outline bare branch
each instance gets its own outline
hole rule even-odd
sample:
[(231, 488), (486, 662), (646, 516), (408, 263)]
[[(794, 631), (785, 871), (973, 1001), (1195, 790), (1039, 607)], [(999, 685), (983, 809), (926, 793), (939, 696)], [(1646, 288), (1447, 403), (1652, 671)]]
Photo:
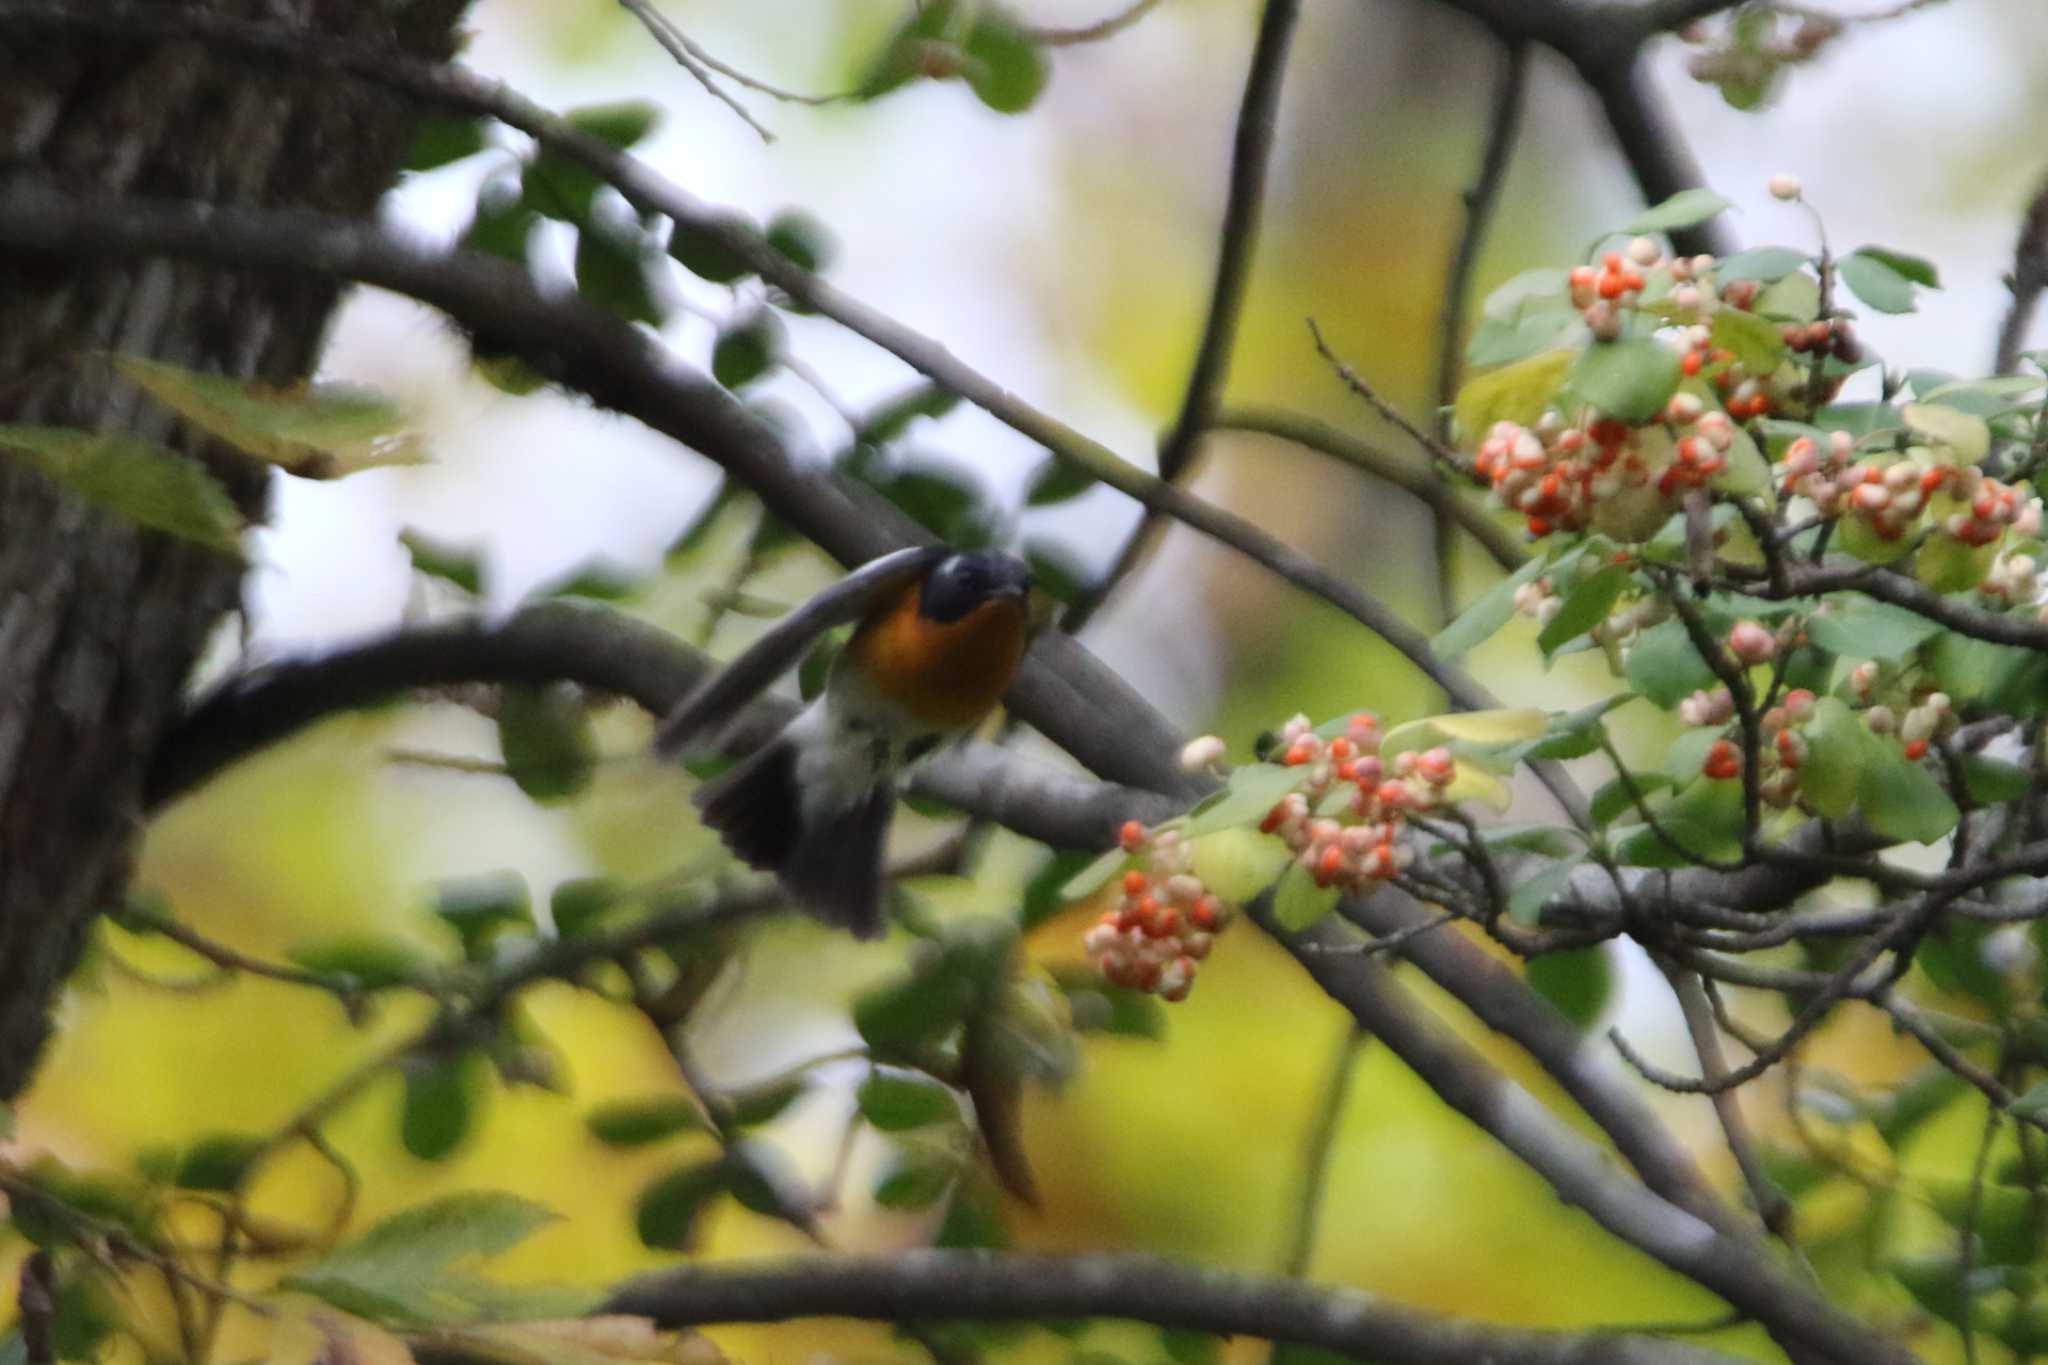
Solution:
[(2013, 297), (1997, 337), (1993, 373), (2003, 375), (2015, 373), (2032, 319), (2044, 288), (2048, 288), (2048, 180), (2044, 180), (2025, 212), (2015, 248), (2013, 269), (2008, 281)]
[[(1617, 61), (1611, 54), (1588, 54), (1589, 60), (1572, 55), (1581, 77), (1596, 94), (1610, 129), (1646, 203), (1654, 204), (1703, 183), (1703, 175), (1670, 109), (1655, 88), (1645, 57), (1632, 53)], [(1734, 240), (1717, 219), (1670, 233), (1678, 253), (1725, 255), (1734, 250)]]
[(1092, 24), (1068, 28), (1036, 27), (1027, 30), (1032, 42), (1045, 47), (1077, 46), (1105, 40), (1135, 24), (1159, 4), (1161, 0), (1133, 0), (1125, 8)]
[(1390, 1365), (1466, 1365), (1479, 1360), (1512, 1360), (1530, 1365), (1726, 1365), (1731, 1358), (1687, 1345), (1622, 1333), (1534, 1331), (1487, 1326), (1393, 1305), (1361, 1291), (1204, 1268), (1137, 1254), (1056, 1255), (913, 1249), (881, 1255), (788, 1258), (755, 1264), (695, 1265), (644, 1277), (616, 1293), (603, 1311), (648, 1317), (666, 1328), (826, 1315), (896, 1322), (970, 1319), (985, 1321), (1109, 1317), (1224, 1335), (1246, 1335), (1313, 1346)]
[(622, 7), (628, 10), (669, 54), (674, 61), (693, 77), (706, 92), (725, 105), (766, 143), (772, 144), (776, 140), (774, 133), (758, 121), (749, 110), (718, 83), (700, 49), (647, 0), (618, 0)]
[[(1740, 1101), (1732, 1092), (1723, 1090), (1711, 1096), (1726, 1144), (1738, 1167), (1763, 1226), (1790, 1245), (1791, 1204), (1764, 1171), (1740, 1107)], [(1657, 964), (1664, 973), (1679, 1004), (1704, 1077), (1718, 1081), (1728, 1070), (1710, 1000), (1697, 974), (1657, 954)]]
[[(1213, 423), (1226, 377), (1254, 258), (1287, 55), (1299, 12), (1299, 0), (1267, 0), (1252, 52), (1238, 114), (1214, 279), (1202, 333), (1178, 414), (1159, 451), (1158, 473), (1169, 484), (1182, 480), (1203, 434)], [(1152, 510), (1134, 530), (1103, 579), (1066, 614), (1062, 627), (1077, 634), (1158, 540), (1163, 530), (1163, 514)]]
[(1440, 308), (1436, 387), (1438, 411), (1436, 434), (1440, 441), (1449, 442), (1449, 415), (1461, 379), (1466, 297), (1484, 238), (1504, 181), (1526, 97), (1529, 49), (1524, 41), (1507, 44), (1498, 83), (1495, 88), (1478, 171), (1471, 185), (1463, 193), (1464, 223), (1445, 277)]
[(1460, 496), (1458, 491), (1424, 467), (1400, 459), (1333, 426), (1308, 416), (1277, 408), (1247, 407), (1221, 409), (1214, 422), (1214, 429), (1254, 432), (1279, 438), (1321, 452), (1402, 489), (1456, 523), (1477, 541), (1498, 566), (1512, 572), (1525, 562), (1527, 555), (1518, 536), (1495, 520), (1483, 505)]
[(1604, 1229), (1714, 1292), (1761, 1323), (1781, 1342), (1848, 1365), (1911, 1365), (1913, 1354), (1795, 1281), (1754, 1241), (1728, 1233), (1633, 1182), (1617, 1181), (1607, 1156), (1432, 1018), (1375, 957), (1299, 951), (1305, 943), (1342, 944), (1350, 931), (1328, 918), (1305, 932), (1290, 935), (1273, 920), (1269, 904), (1249, 908), (1260, 924), (1291, 949), (1318, 984), (1411, 1068), (1440, 1098), (1501, 1143)]

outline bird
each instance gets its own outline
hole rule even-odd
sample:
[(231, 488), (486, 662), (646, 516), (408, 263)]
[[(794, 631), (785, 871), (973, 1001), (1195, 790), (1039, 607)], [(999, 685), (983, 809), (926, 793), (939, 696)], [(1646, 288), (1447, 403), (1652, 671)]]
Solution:
[(925, 546), (885, 555), (862, 566), (786, 615), (740, 655), (695, 688), (660, 721), (654, 743), (657, 754), (672, 759), (709, 744), (745, 705), (802, 658), (819, 635), (840, 624), (857, 623), (818, 696), (767, 743), (692, 795), (702, 819), (744, 863), (775, 874), (797, 903), (817, 918), (865, 940), (882, 935), (882, 853), (895, 801), (895, 778), (905, 765), (976, 725), (998, 704), (1029, 644), (1031, 575), (1025, 562), (1005, 552)]

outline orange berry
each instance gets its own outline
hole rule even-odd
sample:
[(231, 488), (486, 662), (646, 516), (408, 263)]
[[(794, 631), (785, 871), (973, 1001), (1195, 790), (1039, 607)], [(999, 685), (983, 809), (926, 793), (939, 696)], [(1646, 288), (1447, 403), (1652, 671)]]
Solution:
[(1305, 744), (1297, 743), (1289, 748), (1283, 756), (1283, 762), (1285, 766), (1303, 766), (1309, 761), (1311, 754), (1309, 747)]
[(1119, 828), (1118, 841), (1121, 847), (1127, 851), (1133, 850), (1143, 842), (1145, 832), (1144, 827), (1139, 821), (1128, 820)]
[(1148, 889), (1149, 881), (1145, 874), (1136, 870), (1132, 870), (1125, 873), (1123, 880), (1123, 886), (1126, 893), (1134, 896), (1142, 894)]

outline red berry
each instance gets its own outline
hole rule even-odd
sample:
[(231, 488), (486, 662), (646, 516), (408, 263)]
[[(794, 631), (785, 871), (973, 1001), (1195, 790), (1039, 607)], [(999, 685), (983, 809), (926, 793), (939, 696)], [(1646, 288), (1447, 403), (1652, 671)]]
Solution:
[(1127, 820), (1120, 828), (1118, 835), (1119, 845), (1126, 851), (1132, 851), (1143, 842), (1145, 833), (1144, 827), (1139, 821)]
[(1141, 895), (1148, 889), (1149, 881), (1143, 872), (1132, 870), (1125, 873), (1123, 880), (1123, 887), (1126, 893), (1133, 896)]
[(1923, 739), (1916, 739), (1908, 742), (1904, 745), (1904, 755), (1907, 759), (1916, 761), (1924, 757), (1928, 749), (1928, 742)]

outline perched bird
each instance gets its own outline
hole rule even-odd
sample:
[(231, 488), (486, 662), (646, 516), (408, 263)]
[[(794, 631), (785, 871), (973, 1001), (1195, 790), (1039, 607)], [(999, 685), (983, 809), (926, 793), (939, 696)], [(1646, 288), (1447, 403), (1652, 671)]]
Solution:
[(895, 776), (905, 763), (978, 723), (1001, 698), (1027, 646), (1029, 573), (1022, 561), (1006, 554), (924, 546), (873, 560), (787, 615), (742, 654), (694, 690), (659, 724), (656, 751), (671, 758), (709, 742), (756, 696), (801, 659), (819, 634), (839, 624), (858, 622), (818, 697), (767, 744), (694, 794), (704, 820), (744, 862), (776, 874), (797, 900), (821, 920), (868, 939), (883, 932), (880, 896), (884, 841), (895, 800)]

